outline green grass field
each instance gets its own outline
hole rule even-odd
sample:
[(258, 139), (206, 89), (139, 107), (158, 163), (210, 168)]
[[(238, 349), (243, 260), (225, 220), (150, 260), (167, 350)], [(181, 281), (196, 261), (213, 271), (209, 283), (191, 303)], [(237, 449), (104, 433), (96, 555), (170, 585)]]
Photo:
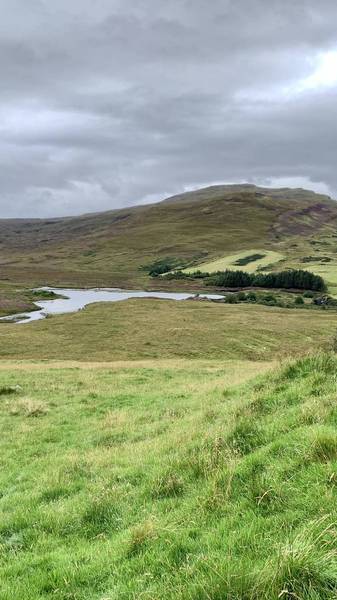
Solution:
[[(249, 249), (217, 259), (208, 262), (202, 263), (192, 268), (185, 269), (184, 271), (191, 273), (197, 269), (203, 272), (214, 272), (228, 269), (233, 270), (240, 270), (252, 273), (261, 267), (265, 268), (270, 266), (271, 269), (285, 257), (283, 255), (275, 251), (259, 249)], [(236, 264), (238, 261), (254, 255), (263, 255), (263, 257), (252, 261), (245, 265)]]
[[(253, 273), (261, 269), (265, 271), (277, 271), (290, 268), (299, 269), (306, 269), (322, 277), (327, 284), (329, 292), (333, 295), (337, 295), (337, 250), (335, 236), (331, 236), (325, 241), (322, 248), (313, 252), (304, 242), (300, 244), (290, 252), (288, 251), (284, 254), (266, 249), (249, 249), (209, 261), (198, 264), (183, 270), (184, 272), (189, 273), (198, 270), (204, 273), (212, 273), (217, 271), (232, 270), (238, 270)], [(262, 257), (255, 260), (248, 260), (255, 255)], [(241, 264), (239, 262), (247, 260), (247, 264)]]
[(183, 364), (148, 364), (91, 367), (19, 364), (14, 369), (4, 364), (0, 371), (0, 392), (1, 446), (0, 597), (5, 600), (71, 599), (76, 600), (131, 599), (202, 600), (231, 598), (237, 600), (318, 599), (333, 600), (337, 587), (337, 553), (336, 528), (337, 510), (336, 357), (323, 355), (305, 359), (261, 375), (269, 366), (260, 362), (190, 362)]

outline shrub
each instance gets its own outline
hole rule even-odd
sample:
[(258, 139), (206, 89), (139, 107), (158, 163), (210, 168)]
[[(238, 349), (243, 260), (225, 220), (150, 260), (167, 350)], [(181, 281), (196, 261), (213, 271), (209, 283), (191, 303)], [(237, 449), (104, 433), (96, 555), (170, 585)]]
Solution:
[(52, 299), (56, 299), (59, 297), (55, 292), (47, 290), (39, 289), (35, 290), (34, 290), (31, 292), (33, 297), (37, 299), (48, 299), (46, 300)]
[(255, 292), (251, 292), (251, 291), (247, 293), (246, 297), (247, 301), (252, 302), (257, 302), (257, 296)]
[(154, 263), (151, 267), (149, 271), (149, 275), (153, 277), (155, 277), (161, 274), (166, 273), (172, 269), (173, 267), (172, 263), (171, 263), (164, 261), (157, 261), (157, 263)]
[(4, 386), (0, 387), (0, 396), (6, 395), (10, 395), (19, 393), (22, 389), (21, 386), (17, 385), (13, 386)]
[(295, 305), (302, 305), (304, 304), (304, 300), (302, 296), (297, 296), (294, 301)]
[(277, 304), (277, 298), (272, 294), (267, 294), (261, 297), (261, 303), (267, 305), (272, 306), (276, 306)]
[(211, 275), (207, 272), (203, 272), (199, 270), (189, 273), (188, 274), (189, 277), (196, 279), (204, 279), (210, 276)]
[(236, 260), (234, 264), (238, 266), (244, 266), (252, 262), (254, 262), (263, 258), (267, 255), (263, 254), (256, 253), (256, 254), (249, 255), (242, 258), (240, 258), (237, 260)]
[(225, 303), (232, 304), (234, 304), (238, 303), (238, 298), (237, 294), (228, 294), (224, 299)]
[(337, 306), (337, 301), (336, 299), (326, 295), (322, 296), (316, 297), (314, 297), (312, 301), (313, 301), (313, 304), (320, 306), (324, 308), (329, 306), (330, 307)]
[(328, 306), (337, 306), (337, 300), (335, 298), (329, 297), (328, 296), (327, 302)]
[(174, 270), (179, 266), (180, 268), (185, 266), (182, 260), (176, 258), (166, 257), (168, 258), (159, 259), (148, 265), (142, 268), (149, 272), (150, 277), (156, 277), (162, 274), (164, 274)]

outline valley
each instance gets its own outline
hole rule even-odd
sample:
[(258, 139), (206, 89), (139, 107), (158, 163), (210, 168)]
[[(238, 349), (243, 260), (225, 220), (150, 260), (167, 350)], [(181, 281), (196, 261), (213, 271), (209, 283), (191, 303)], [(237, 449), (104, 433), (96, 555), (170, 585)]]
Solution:
[[(336, 403), (336, 355), (337, 307), (313, 302), (317, 296), (333, 296), (337, 289), (337, 203), (306, 190), (268, 190), (251, 186), (221, 186), (182, 195), (161, 203), (68, 219), (0, 221), (1, 257), (0, 316), (29, 311), (76, 287), (91, 301), (88, 305), (70, 292), (73, 312), (47, 315), (45, 319), (19, 324), (0, 321), (0, 440), (2, 468), (0, 474), (0, 597), (6, 600), (128, 600), (142, 598), (149, 600), (279, 600), (333, 600), (337, 588), (336, 497), (337, 462)], [(148, 273), (167, 262), (184, 272), (234, 270), (253, 274), (305, 269), (324, 276), (328, 291), (263, 289), (229, 292), (191, 278), (176, 280)], [(198, 298), (179, 300), (132, 296), (117, 302), (104, 302), (104, 293), (91, 288), (113, 287), (182, 296), (207, 293), (235, 297), (235, 302), (213, 302)], [(32, 291), (39, 286), (52, 286), (52, 290)]]

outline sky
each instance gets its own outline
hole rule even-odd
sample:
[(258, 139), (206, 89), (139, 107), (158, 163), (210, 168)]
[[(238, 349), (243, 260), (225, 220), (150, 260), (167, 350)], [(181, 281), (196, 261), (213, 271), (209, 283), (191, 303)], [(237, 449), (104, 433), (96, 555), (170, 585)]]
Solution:
[(337, 198), (337, 1), (331, 0), (114, 0), (0, 0), (0, 217), (49, 217), (112, 209), (142, 203), (153, 202), (174, 194), (212, 184), (245, 182), (277, 187), (290, 186), (310, 188)]

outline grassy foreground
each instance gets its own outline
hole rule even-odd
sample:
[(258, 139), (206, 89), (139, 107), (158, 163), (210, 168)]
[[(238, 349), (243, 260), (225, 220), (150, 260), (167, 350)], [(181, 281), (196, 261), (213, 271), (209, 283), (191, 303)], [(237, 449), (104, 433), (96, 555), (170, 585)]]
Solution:
[(118, 367), (64, 368), (22, 364), (16, 369), (3, 367), (0, 371), (1, 466), (0, 481), (0, 599), (5, 600), (70, 599), (74, 600), (145, 599), (204, 600), (273, 600), (279, 598), (309, 600), (335, 599), (337, 587), (337, 437), (336, 428), (337, 358), (325, 354), (281, 366), (271, 373), (258, 375), (269, 366), (262, 362), (220, 362), (144, 363), (141, 367), (128, 363)]

